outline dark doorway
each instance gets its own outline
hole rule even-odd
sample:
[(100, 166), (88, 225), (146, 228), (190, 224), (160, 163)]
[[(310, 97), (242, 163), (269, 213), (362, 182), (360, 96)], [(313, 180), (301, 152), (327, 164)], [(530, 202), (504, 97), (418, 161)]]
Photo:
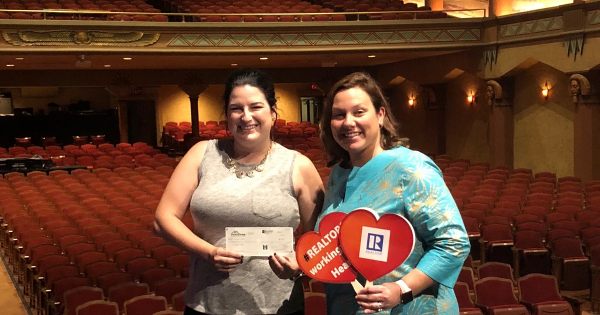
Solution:
[(156, 122), (155, 105), (154, 101), (148, 100), (142, 100), (140, 101), (128, 101), (127, 104), (128, 138), (130, 143), (139, 142), (144, 142), (152, 146), (156, 146), (157, 142), (156, 129)]
[(300, 115), (301, 117), (301, 121), (308, 121), (315, 124), (318, 124), (320, 117), (321, 102), (322, 100), (318, 97), (309, 96), (305, 97), (300, 97), (301, 103), (301, 111)]

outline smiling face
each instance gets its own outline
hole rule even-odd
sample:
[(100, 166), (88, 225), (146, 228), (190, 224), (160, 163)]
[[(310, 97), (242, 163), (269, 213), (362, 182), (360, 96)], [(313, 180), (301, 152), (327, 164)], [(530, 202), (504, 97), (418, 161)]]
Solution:
[(378, 111), (374, 106), (368, 94), (361, 88), (356, 87), (344, 90), (337, 93), (333, 100), (331, 120), (331, 127), (332, 135), (337, 144), (347, 151), (353, 166), (362, 166), (378, 153), (382, 152), (380, 126), (383, 122), (385, 114), (385, 110), (382, 106)]
[(236, 143), (247, 147), (261, 144), (270, 141), (270, 134), (275, 118), (275, 113), (271, 108), (264, 94), (259, 88), (246, 84), (247, 85), (238, 86), (233, 89), (230, 95), (229, 103), (227, 106), (227, 116), (228, 128)]

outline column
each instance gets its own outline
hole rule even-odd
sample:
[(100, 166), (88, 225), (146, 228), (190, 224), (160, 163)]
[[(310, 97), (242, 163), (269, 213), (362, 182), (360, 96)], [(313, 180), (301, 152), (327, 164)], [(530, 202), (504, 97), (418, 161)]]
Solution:
[(493, 166), (506, 166), (512, 169), (514, 161), (514, 125), (512, 104), (507, 99), (506, 93), (503, 93), (503, 88), (497, 81), (491, 80), (487, 82), (487, 91), (488, 105), (491, 106), (489, 121), (490, 165)]
[(111, 85), (106, 87), (106, 90), (114, 96), (117, 100), (118, 121), (119, 129), (119, 136), (120, 142), (129, 142), (128, 129), (128, 121), (127, 102), (127, 98), (131, 96), (132, 92), (132, 86), (127, 83), (123, 84), (121, 82), (117, 82), (118, 84)]
[(444, 8), (444, 0), (425, 0), (424, 4), (429, 7), (434, 11), (442, 11)]
[(433, 155), (441, 154), (446, 152), (446, 135), (445, 102), (439, 99), (438, 95), (442, 97), (446, 95), (446, 84), (439, 84), (428, 87), (422, 87), (420, 95), (420, 99), (425, 107), (427, 120), (432, 122), (431, 127), (426, 129), (431, 129), (429, 136), (430, 138), (430, 145), (426, 153), (435, 154)]
[(495, 16), (500, 16), (508, 14), (513, 13), (513, 8), (514, 0), (489, 0), (489, 15), (490, 17)]
[(571, 76), (571, 92), (575, 106), (574, 131), (574, 175), (584, 180), (600, 179), (600, 101), (596, 95), (592, 93), (591, 85), (587, 78), (579, 74), (575, 74)]
[(199, 139), (200, 134), (199, 129), (199, 114), (198, 109), (199, 105), (198, 103), (199, 95), (209, 86), (206, 84), (199, 83), (190, 84), (180, 85), (180, 88), (189, 96), (190, 102), (190, 109), (191, 117), (190, 117), (192, 125), (192, 138)]

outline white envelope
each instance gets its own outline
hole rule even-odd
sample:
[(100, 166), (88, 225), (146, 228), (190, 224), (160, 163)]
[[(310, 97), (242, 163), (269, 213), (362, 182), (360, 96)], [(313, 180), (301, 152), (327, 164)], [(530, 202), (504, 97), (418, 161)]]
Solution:
[(252, 256), (267, 257), (273, 255), (274, 253), (289, 256), (294, 254), (294, 247), (293, 228), (289, 227), (225, 227), (226, 241), (226, 249), (230, 251), (242, 254), (244, 256)]

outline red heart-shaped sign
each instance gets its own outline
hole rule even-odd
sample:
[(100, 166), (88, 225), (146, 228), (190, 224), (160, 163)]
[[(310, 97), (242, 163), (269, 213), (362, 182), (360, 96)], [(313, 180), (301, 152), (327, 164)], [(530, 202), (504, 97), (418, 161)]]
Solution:
[(394, 214), (386, 214), (377, 219), (377, 215), (369, 208), (361, 208), (353, 211), (344, 218), (340, 227), (340, 245), (346, 258), (351, 263), (352, 267), (368, 280), (373, 281), (387, 274), (403, 263), (413, 250), (414, 244), (414, 232), (412, 226), (404, 217)]
[(340, 223), (347, 214), (340, 212), (333, 212), (323, 217), (319, 225), (319, 233), (311, 231), (304, 234), (298, 239), (296, 246), (296, 256), (299, 266), (304, 273), (311, 278), (324, 282), (333, 283), (346, 283), (351, 282), (356, 279), (356, 275), (354, 271), (346, 261), (339, 246), (339, 237)]

